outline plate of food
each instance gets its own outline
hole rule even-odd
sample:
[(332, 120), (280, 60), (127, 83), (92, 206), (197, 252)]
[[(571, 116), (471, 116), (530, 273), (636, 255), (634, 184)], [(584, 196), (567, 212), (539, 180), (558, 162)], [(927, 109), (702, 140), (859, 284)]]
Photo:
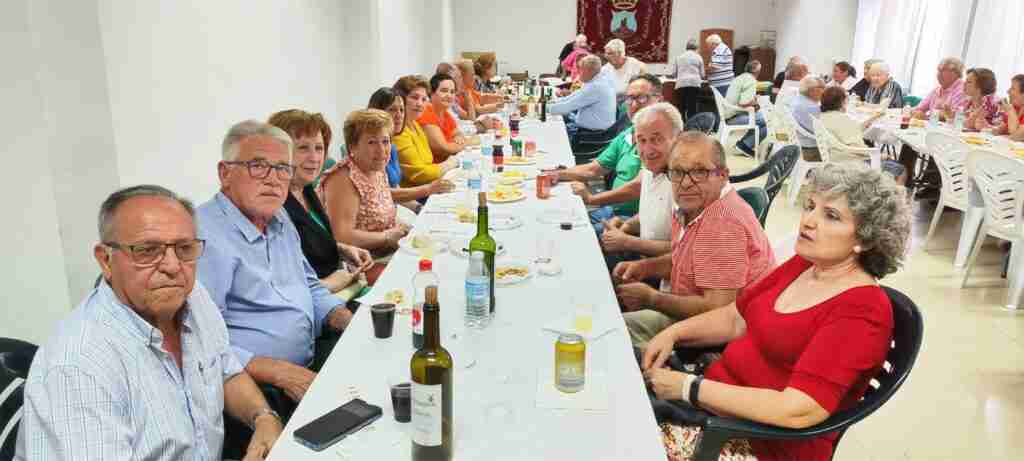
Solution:
[(411, 309), (408, 302), (409, 300), (402, 289), (394, 289), (384, 294), (384, 301), (395, 305), (398, 309), (398, 313), (401, 315), (407, 315), (411, 313)]
[[(467, 258), (469, 253), (469, 244), (472, 238), (473, 237), (465, 237), (461, 238), (457, 238), (453, 239), (449, 242), (448, 247), (452, 254), (462, 258)], [(502, 255), (506, 252), (504, 245), (500, 242), (496, 240), (497, 248), (496, 255)]]
[(495, 274), (495, 284), (499, 286), (504, 286), (517, 284), (527, 281), (532, 275), (532, 270), (529, 264), (519, 261), (503, 261), (496, 263)]
[(521, 156), (515, 155), (517, 156), (509, 156), (504, 158), (504, 164), (513, 166), (522, 165), (532, 165), (536, 163), (536, 159), (531, 157), (527, 157)]
[(529, 180), (535, 179), (538, 173), (535, 169), (507, 169), (501, 173), (496, 176), (500, 179), (520, 179), (524, 181)]
[(498, 178), (498, 184), (506, 186), (516, 186), (522, 184), (525, 180), (521, 177), (505, 177), (503, 176)]
[(981, 136), (975, 135), (962, 135), (961, 140), (965, 143), (973, 145), (984, 146), (991, 144), (991, 141)]
[(421, 254), (424, 250), (431, 250), (435, 254), (440, 253), (444, 251), (450, 238), (447, 234), (439, 232), (430, 232), (424, 233), (421, 232), (417, 233), (411, 233), (402, 238), (399, 242), (400, 249), (410, 254), (417, 255)]
[(487, 193), (487, 199), (489, 203), (505, 203), (514, 202), (525, 199), (526, 197), (525, 193), (518, 189), (510, 189), (508, 190), (497, 190)]

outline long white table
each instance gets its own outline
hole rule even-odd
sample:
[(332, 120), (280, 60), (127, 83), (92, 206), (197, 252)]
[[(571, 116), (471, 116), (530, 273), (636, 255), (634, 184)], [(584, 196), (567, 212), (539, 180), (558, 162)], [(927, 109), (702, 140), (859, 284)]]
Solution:
[[(556, 238), (556, 253), (564, 271), (553, 278), (536, 274), (523, 284), (497, 288), (497, 316), (479, 340), (476, 365), (464, 370), (460, 349), (451, 349), (455, 363), (455, 460), (540, 460), (544, 459), (663, 460), (665, 453), (595, 234), (588, 224), (565, 232), (555, 224), (542, 224), (535, 218), (547, 209), (569, 207), (585, 218), (585, 207), (566, 185), (556, 186), (552, 200), (537, 200), (533, 180), (523, 184), (528, 197), (520, 202), (490, 205), (490, 214), (513, 213), (524, 219), (523, 227), (491, 233), (508, 251), (497, 259), (534, 260), (537, 250), (536, 239), (543, 234)], [(394, 422), (387, 380), (398, 375), (408, 378), (412, 349), (410, 316), (397, 315), (394, 335), (389, 339), (373, 338), (369, 305), (383, 301), (386, 292), (401, 288), (409, 297), (418, 257), (399, 250), (371, 292), (362, 299), (363, 304), (269, 455), (269, 460), (403, 460), (411, 456), (407, 425)], [(594, 304), (594, 324), (614, 322), (615, 330), (588, 345), (588, 387), (599, 381), (607, 386), (609, 395), (607, 411), (559, 410), (537, 408), (537, 378), (553, 368), (555, 335), (540, 327), (573, 312), (575, 301)], [(296, 443), (293, 431), (351, 399), (354, 395), (385, 409), (382, 418), (356, 435), (318, 453)], [(463, 325), (465, 259), (446, 252), (434, 256), (434, 270), (441, 280), (440, 289), (442, 344)], [(539, 150), (547, 151), (532, 168), (574, 164), (563, 123), (527, 121), (522, 126), (523, 135), (537, 140)], [(439, 203), (452, 198), (443, 196), (431, 198), (416, 219), (414, 231), (452, 226), (451, 214), (438, 213)], [(466, 224), (466, 234), (475, 234), (475, 225)]]

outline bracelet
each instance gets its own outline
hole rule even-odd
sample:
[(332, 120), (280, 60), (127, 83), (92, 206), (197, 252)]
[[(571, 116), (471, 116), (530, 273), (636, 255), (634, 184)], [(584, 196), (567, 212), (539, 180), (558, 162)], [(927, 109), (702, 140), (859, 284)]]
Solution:
[(280, 415), (276, 411), (269, 407), (263, 407), (256, 411), (250, 419), (249, 424), (250, 429), (255, 430), (256, 420), (260, 417), (269, 414), (276, 418), (280, 422), (282, 422)]
[(684, 373), (684, 381), (682, 385), (681, 394), (681, 398), (684, 402), (690, 403), (689, 399), (690, 391), (694, 377), (694, 375), (688, 373)]
[(699, 394), (699, 390), (700, 384), (704, 379), (702, 375), (699, 375), (694, 377), (689, 387), (689, 398), (688, 402), (695, 408), (701, 408), (698, 402)]

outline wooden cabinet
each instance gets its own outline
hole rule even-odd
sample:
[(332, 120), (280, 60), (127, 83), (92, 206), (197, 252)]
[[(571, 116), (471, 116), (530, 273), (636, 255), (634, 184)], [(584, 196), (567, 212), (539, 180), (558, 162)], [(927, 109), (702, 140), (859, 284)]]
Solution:
[(776, 53), (774, 49), (757, 47), (750, 50), (750, 58), (754, 60), (758, 60), (762, 65), (760, 74), (757, 76), (759, 81), (773, 81), (776, 72), (775, 69)]

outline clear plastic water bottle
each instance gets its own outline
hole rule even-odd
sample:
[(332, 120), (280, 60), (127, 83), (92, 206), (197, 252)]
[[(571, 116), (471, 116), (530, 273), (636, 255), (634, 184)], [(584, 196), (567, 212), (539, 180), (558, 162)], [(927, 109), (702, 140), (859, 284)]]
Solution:
[(957, 110), (954, 117), (954, 129), (957, 134), (963, 131), (964, 123), (964, 114), (962, 110)]
[(465, 280), (466, 300), (465, 326), (470, 329), (484, 329), (490, 323), (490, 281), (484, 261), (484, 252), (476, 251), (471, 254)]
[(939, 121), (939, 112), (936, 110), (932, 110), (929, 115), (929, 119), (928, 126), (929, 129), (934, 129), (938, 127)]

